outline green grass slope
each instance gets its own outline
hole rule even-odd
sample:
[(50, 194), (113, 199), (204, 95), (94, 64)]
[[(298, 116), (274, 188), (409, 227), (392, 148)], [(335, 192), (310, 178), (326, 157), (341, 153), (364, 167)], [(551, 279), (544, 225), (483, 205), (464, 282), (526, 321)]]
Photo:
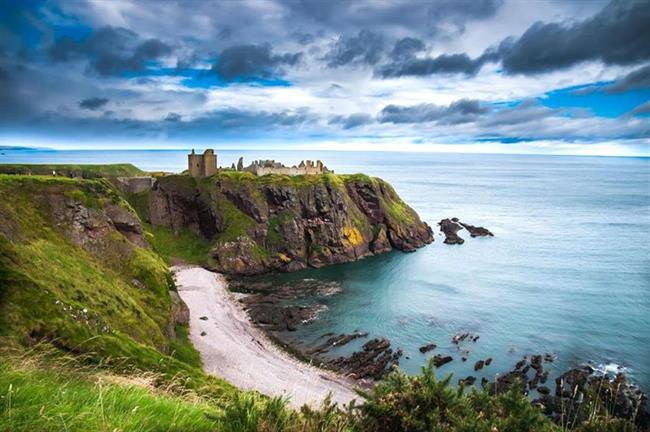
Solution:
[(29, 175), (39, 175), (52, 176), (53, 172), (58, 176), (87, 178), (122, 177), (141, 176), (146, 173), (131, 164), (107, 164), (103, 165), (69, 164), (0, 164), (0, 174)]
[(187, 339), (187, 331), (171, 322), (171, 299), (168, 291), (175, 288), (166, 263), (152, 248), (138, 246), (104, 220), (109, 209), (119, 209), (138, 217), (106, 180), (81, 180), (49, 177), (0, 175), (0, 313), (0, 340), (5, 344), (27, 345), (46, 340), (64, 352), (83, 353), (89, 359), (119, 368), (158, 371), (170, 377), (180, 374), (197, 385), (208, 380), (200, 369), (198, 356)]

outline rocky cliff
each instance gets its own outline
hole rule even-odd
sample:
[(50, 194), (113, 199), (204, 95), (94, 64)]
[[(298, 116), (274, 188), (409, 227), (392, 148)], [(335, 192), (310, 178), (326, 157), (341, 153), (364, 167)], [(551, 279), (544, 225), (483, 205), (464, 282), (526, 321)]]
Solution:
[(293, 271), (306, 268), (351, 261), (392, 250), (411, 251), (433, 241), (432, 231), (428, 225), (420, 220), (417, 213), (402, 201), (391, 186), (380, 179), (361, 175), (338, 175), (332, 174), (292, 177), (276, 175), (258, 177), (250, 173), (234, 172), (223, 172), (209, 178), (196, 179), (184, 175), (161, 177), (145, 196), (134, 197), (142, 217), (155, 227), (167, 227), (178, 233), (189, 230), (211, 243), (207, 259), (208, 266), (215, 271), (233, 274), (253, 274), (271, 271)]

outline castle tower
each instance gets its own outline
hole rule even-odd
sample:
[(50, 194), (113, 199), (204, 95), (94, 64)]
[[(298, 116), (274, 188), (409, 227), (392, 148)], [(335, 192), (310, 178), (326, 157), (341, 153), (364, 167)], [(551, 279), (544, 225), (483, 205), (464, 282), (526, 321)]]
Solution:
[(203, 161), (203, 171), (202, 176), (206, 177), (216, 174), (217, 170), (217, 157), (212, 149), (207, 149), (204, 153), (202, 157)]
[(192, 153), (188, 155), (188, 171), (191, 177), (200, 177), (202, 172), (202, 163), (201, 156), (196, 154), (194, 149), (192, 149)]
[(217, 171), (217, 157), (212, 149), (208, 149), (201, 155), (196, 154), (194, 148), (188, 156), (188, 171), (191, 177), (204, 177), (214, 175)]

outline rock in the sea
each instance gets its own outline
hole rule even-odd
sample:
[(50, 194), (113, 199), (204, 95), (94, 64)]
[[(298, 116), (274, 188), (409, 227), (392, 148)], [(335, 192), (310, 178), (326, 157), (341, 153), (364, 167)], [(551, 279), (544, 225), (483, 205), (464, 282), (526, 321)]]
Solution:
[(334, 336), (329, 337), (325, 342), (310, 350), (307, 353), (311, 355), (324, 353), (328, 351), (332, 348), (336, 346), (341, 346), (345, 345), (355, 339), (360, 338), (367, 337), (368, 333), (355, 332), (350, 334), (342, 334)]
[(434, 356), (433, 358), (433, 362), (436, 368), (438, 368), (452, 361), (454, 359), (450, 356), (444, 356), (437, 354), (439, 355)]
[(440, 226), (440, 230), (445, 234), (445, 238), (444, 243), (452, 245), (455, 244), (459, 244), (459, 245), (464, 243), (464, 239), (459, 236), (457, 232), (463, 229), (462, 226), (450, 219), (443, 219), (437, 224)]
[(467, 377), (463, 379), (459, 379), (458, 384), (461, 385), (461, 384), (466, 385), (473, 385), (476, 381), (476, 377), (472, 376), (467, 376)]
[(402, 350), (393, 351), (390, 347), (390, 340), (383, 338), (376, 338), (367, 342), (363, 345), (362, 350), (354, 353), (348, 357), (341, 357), (335, 360), (328, 362), (330, 366), (335, 368), (356, 379), (369, 378), (377, 380), (399, 363), (399, 358), (403, 355)]
[(421, 353), (425, 353), (431, 351), (437, 347), (437, 345), (432, 343), (431, 343), (420, 347), (419, 350)]
[(494, 235), (487, 229), (483, 227), (478, 227), (468, 224), (461, 222), (459, 222), (470, 234), (471, 237), (481, 237), (488, 236), (493, 237)]
[(481, 370), (484, 366), (485, 365), (485, 361), (484, 360), (480, 360), (475, 363), (474, 368), (475, 371)]
[(491, 358), (487, 358), (484, 363), (485, 363), (485, 366), (489, 366), (491, 363), (493, 359), (490, 357)]

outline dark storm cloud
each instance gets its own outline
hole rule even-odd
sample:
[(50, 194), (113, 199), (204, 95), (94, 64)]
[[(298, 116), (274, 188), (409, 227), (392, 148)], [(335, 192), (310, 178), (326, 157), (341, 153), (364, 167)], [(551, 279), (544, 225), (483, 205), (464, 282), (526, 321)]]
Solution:
[(611, 93), (624, 92), (630, 90), (645, 88), (650, 88), (650, 63), (633, 71), (623, 77), (619, 78), (612, 84), (606, 87), (606, 91)]
[(484, 107), (476, 100), (461, 99), (446, 106), (441, 106), (433, 104), (422, 104), (410, 106), (389, 105), (383, 108), (378, 117), (381, 123), (420, 123), (435, 122), (447, 124), (455, 124), (466, 123), (474, 121), (481, 115), (490, 112), (488, 108)]
[(490, 128), (501, 127), (509, 127), (509, 126), (525, 124), (532, 122), (539, 122), (548, 117), (558, 113), (557, 112), (543, 105), (537, 99), (525, 99), (514, 106), (500, 109), (493, 112), (491, 116), (483, 120), (483, 125)]
[(356, 36), (350, 37), (340, 37), (334, 44), (324, 58), (326, 60), (329, 67), (338, 67), (353, 63), (363, 63), (373, 65), (377, 63), (382, 57), (384, 48), (384, 43), (382, 37), (370, 31), (363, 29)]
[(419, 52), (421, 52), (425, 47), (424, 43), (419, 39), (411, 37), (406, 37), (401, 39), (396, 42), (391, 53), (391, 57), (394, 59), (401, 59), (410, 58)]
[(79, 102), (79, 106), (82, 108), (92, 110), (96, 110), (102, 107), (108, 103), (109, 99), (105, 98), (95, 97), (85, 99)]
[(140, 72), (145, 70), (146, 62), (158, 59), (172, 53), (172, 47), (157, 39), (150, 39), (142, 41), (136, 33), (125, 28), (103, 27), (84, 38), (78, 39), (66, 36), (56, 41), (48, 50), (51, 60), (62, 62), (76, 60), (87, 60), (91, 69), (104, 76), (117, 75), (127, 72)]
[(367, 124), (371, 123), (375, 120), (370, 115), (362, 113), (357, 113), (347, 116), (336, 116), (332, 117), (328, 123), (331, 125), (340, 125), (344, 130), (350, 129)]
[(572, 66), (585, 61), (599, 60), (606, 64), (627, 65), (650, 59), (650, 0), (614, 0), (591, 18), (572, 24), (544, 23), (539, 22), (533, 25), (518, 39), (510, 38), (500, 43), (499, 50), (504, 70), (511, 74), (538, 74)]
[(221, 51), (218, 57), (216, 64), (212, 67), (212, 71), (227, 81), (238, 79), (259, 79), (270, 78), (276, 75), (282, 75), (284, 67), (297, 65), (302, 57), (302, 53), (298, 52), (296, 53), (274, 54), (269, 44), (263, 45), (238, 45), (229, 47)]
[(390, 29), (399, 29), (425, 36), (439, 35), (452, 36), (463, 32), (468, 22), (492, 17), (503, 4), (503, 0), (439, 0), (432, 2), (424, 2), (405, 0), (396, 0), (388, 2), (380, 2), (372, 0), (355, 1), (341, 0), (324, 1), (320, 0), (289, 0), (279, 3), (286, 7), (289, 15), (289, 21), (294, 24), (298, 23), (308, 28), (315, 25), (320, 25), (331, 31), (341, 34), (351, 34), (361, 29), (367, 29), (376, 33), (384, 33)]
[(496, 53), (492, 51), (487, 51), (484, 54), (474, 59), (470, 58), (467, 54), (445, 54), (432, 58), (417, 58), (412, 55), (399, 58), (387, 64), (381, 66), (375, 69), (375, 75), (382, 78), (392, 78), (404, 76), (427, 76), (437, 74), (463, 74), (471, 76), (475, 75), (486, 62), (491, 61), (495, 61), (497, 57)]

